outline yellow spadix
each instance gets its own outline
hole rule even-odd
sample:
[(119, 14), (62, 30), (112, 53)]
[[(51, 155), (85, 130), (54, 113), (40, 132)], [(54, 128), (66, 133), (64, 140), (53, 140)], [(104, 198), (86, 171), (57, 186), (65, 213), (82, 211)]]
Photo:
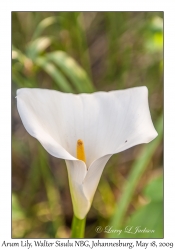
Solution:
[(85, 152), (84, 145), (83, 141), (80, 139), (77, 141), (77, 159), (81, 160), (85, 162), (86, 162)]

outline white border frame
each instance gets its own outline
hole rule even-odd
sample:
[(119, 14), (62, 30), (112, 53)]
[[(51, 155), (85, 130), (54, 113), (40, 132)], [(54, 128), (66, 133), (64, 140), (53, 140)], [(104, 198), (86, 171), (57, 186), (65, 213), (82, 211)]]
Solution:
[[(65, 0), (61, 2), (57, 0), (48, 1), (30, 0), (32, 1), (8, 0), (1, 3), (0, 28), (1, 33), (0, 46), (1, 63), (0, 70), (0, 97), (0, 115), (1, 119), (0, 128), (0, 151), (1, 155), (0, 160), (0, 240), (0, 247), (4, 239), (9, 242), (19, 242), (22, 240), (11, 239), (11, 11), (51, 11), (55, 10), (60, 11), (164, 11), (164, 89), (164, 170), (164, 207), (165, 211), (164, 216), (164, 240), (155, 240), (157, 242), (175, 242), (174, 237), (175, 207), (173, 187), (175, 180), (175, 166), (174, 162), (175, 146), (175, 138), (173, 129), (175, 129), (175, 78), (174, 74), (175, 70), (175, 33), (175, 20), (174, 9), (175, 5), (174, 1), (170, 0), (166, 2), (160, 1), (149, 1), (141, 0), (116, 2), (118, 1), (94, 1), (90, 0), (86, 1), (67, 1)], [(123, 242), (135, 242), (136, 240), (120, 240)], [(110, 239), (102, 239), (101, 242), (113, 241)], [(143, 242), (149, 242), (154, 241), (145, 239)], [(41, 247), (41, 249), (46, 249), (45, 247)], [(146, 248), (151, 250), (151, 247)], [(67, 240), (63, 240), (62, 241), (67, 242)], [(95, 247), (98, 249), (101, 247)]]

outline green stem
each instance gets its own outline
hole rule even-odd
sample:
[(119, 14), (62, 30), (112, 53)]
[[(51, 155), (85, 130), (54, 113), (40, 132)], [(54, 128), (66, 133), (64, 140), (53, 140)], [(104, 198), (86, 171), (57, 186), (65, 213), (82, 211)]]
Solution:
[(86, 221), (86, 216), (85, 218), (81, 220), (79, 219), (74, 215), (72, 223), (72, 231), (71, 238), (84, 238), (85, 225)]

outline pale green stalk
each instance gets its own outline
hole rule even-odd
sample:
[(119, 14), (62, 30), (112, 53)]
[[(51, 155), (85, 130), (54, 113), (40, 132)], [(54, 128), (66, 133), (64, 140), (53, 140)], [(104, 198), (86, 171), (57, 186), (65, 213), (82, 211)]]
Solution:
[(72, 227), (71, 238), (84, 238), (85, 227), (86, 221), (86, 216), (85, 218), (81, 220), (79, 219), (74, 215), (72, 223)]

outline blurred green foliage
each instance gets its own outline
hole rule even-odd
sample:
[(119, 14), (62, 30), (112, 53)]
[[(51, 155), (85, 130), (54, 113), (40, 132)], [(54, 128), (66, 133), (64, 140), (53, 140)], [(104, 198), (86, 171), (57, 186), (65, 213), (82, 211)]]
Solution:
[[(12, 126), (12, 238), (70, 238), (70, 228), (73, 213), (66, 169), (65, 161), (49, 156), (36, 140), (27, 134), (20, 120), (16, 107), (16, 89), (24, 87), (46, 88), (75, 93), (113, 90), (146, 85), (149, 91), (149, 102), (152, 119), (159, 133), (158, 137), (148, 145), (139, 145), (113, 156), (108, 163), (101, 178), (91, 209), (87, 217), (86, 233), (84, 237), (101, 238), (105, 237), (124, 238), (163, 238), (163, 161), (162, 157), (163, 151), (162, 137), (163, 132), (163, 12), (12, 12)], [(102, 232), (98, 234), (95, 229), (99, 225), (103, 227), (110, 226), (115, 230), (123, 229), (122, 234)], [(133, 231), (137, 226), (143, 229), (154, 230), (155, 232), (129, 234), (124, 231), (127, 226), (131, 226)]]

